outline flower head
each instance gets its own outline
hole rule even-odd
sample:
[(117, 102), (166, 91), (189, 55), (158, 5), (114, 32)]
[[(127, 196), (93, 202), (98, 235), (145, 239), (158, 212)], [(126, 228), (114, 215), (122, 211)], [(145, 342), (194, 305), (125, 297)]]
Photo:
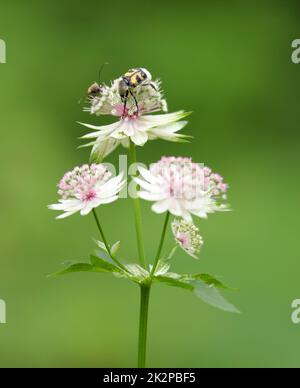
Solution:
[(139, 166), (140, 177), (134, 179), (141, 188), (138, 194), (140, 198), (155, 202), (152, 206), (152, 210), (157, 213), (162, 213), (168, 211), (175, 216), (182, 217), (188, 221), (192, 220), (191, 214), (205, 219), (210, 212), (229, 210), (223, 202), (228, 186), (223, 182), (223, 178), (219, 175), (212, 173), (210, 169), (199, 164), (192, 162), (192, 158), (176, 157), (163, 157), (160, 161), (151, 165), (148, 170)]
[(192, 223), (184, 220), (175, 219), (171, 225), (172, 230), (176, 243), (188, 254), (192, 257), (198, 259), (197, 255), (198, 255), (203, 244), (203, 239), (199, 233), (199, 229)]
[(85, 110), (98, 116), (103, 115), (111, 115), (116, 117), (120, 120), (112, 124), (104, 126), (98, 126), (80, 123), (86, 127), (93, 130), (93, 132), (83, 136), (82, 139), (91, 139), (90, 143), (83, 146), (92, 146), (92, 153), (93, 159), (99, 161), (109, 154), (120, 144), (126, 147), (129, 145), (129, 140), (139, 146), (143, 146), (148, 140), (152, 140), (160, 138), (166, 140), (175, 142), (186, 141), (187, 136), (177, 133), (188, 123), (181, 120), (190, 114), (183, 111), (153, 115), (152, 114), (160, 111), (167, 112), (167, 104), (162, 92), (160, 81), (152, 81), (148, 84), (144, 84), (137, 87), (128, 95), (125, 108), (125, 100), (120, 96), (119, 86), (122, 79), (120, 78), (113, 81), (111, 87), (104, 85), (102, 88), (101, 95), (92, 97), (89, 101), (90, 105)]
[[(110, 87), (104, 85), (100, 96), (92, 97), (89, 101), (91, 105), (84, 109), (86, 111), (98, 116), (103, 115), (111, 115), (119, 117), (123, 116), (133, 118), (137, 113), (137, 107), (133, 98), (128, 98), (125, 111), (124, 110), (124, 100), (121, 98), (119, 90), (119, 85), (122, 80), (123, 79), (119, 78), (112, 82)], [(137, 88), (134, 93), (138, 104), (138, 109), (140, 114), (147, 114), (160, 111), (167, 112), (168, 108), (161, 89), (161, 81), (152, 81), (148, 84)]]
[(66, 173), (60, 181), (58, 185), (58, 193), (61, 198), (58, 204), (49, 205), (49, 209), (54, 210), (60, 210), (65, 212), (56, 218), (64, 218), (73, 214), (79, 211), (81, 215), (87, 215), (92, 209), (97, 207), (102, 204), (110, 203), (114, 201), (118, 198), (118, 194), (124, 185), (123, 174), (113, 177), (112, 175), (103, 164), (96, 164), (88, 165), (86, 164), (80, 167), (76, 167), (71, 171)]

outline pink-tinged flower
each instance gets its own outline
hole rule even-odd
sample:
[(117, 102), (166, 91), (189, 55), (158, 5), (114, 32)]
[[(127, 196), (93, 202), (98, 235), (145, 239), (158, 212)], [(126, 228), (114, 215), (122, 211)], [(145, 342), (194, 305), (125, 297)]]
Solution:
[(97, 207), (100, 205), (110, 203), (118, 199), (118, 194), (124, 185), (123, 175), (122, 173), (115, 177), (112, 177), (112, 175), (103, 164), (92, 164), (91, 166), (87, 165), (76, 167), (71, 171), (66, 173), (58, 184), (58, 193), (61, 198), (57, 204), (49, 205), (49, 209), (54, 210), (60, 210), (65, 212), (57, 217), (59, 219), (67, 217), (79, 211), (81, 215), (86, 215), (91, 212), (92, 209)]
[(199, 229), (192, 223), (184, 220), (175, 219), (171, 225), (172, 230), (176, 243), (188, 254), (193, 258), (198, 259), (198, 255), (203, 244), (203, 239), (199, 233)]
[(93, 132), (83, 136), (82, 139), (87, 139), (92, 141), (82, 147), (92, 146), (92, 156), (93, 160), (100, 161), (114, 150), (117, 146), (121, 144), (127, 148), (129, 144), (129, 139), (138, 146), (143, 146), (148, 140), (161, 139), (174, 142), (180, 142), (187, 141), (188, 136), (178, 133), (188, 122), (181, 120), (190, 114), (183, 111), (153, 115), (152, 114), (160, 111), (167, 112), (167, 104), (160, 89), (160, 81), (151, 81), (151, 85), (147, 85), (139, 86), (134, 92), (134, 99), (130, 94), (124, 111), (124, 100), (120, 97), (119, 89), (120, 79), (116, 79), (110, 87), (104, 85), (100, 96), (96, 96), (89, 100), (91, 105), (85, 110), (98, 116), (103, 115), (111, 115), (116, 117), (120, 120), (112, 124), (103, 126), (97, 126), (88, 124), (80, 123), (86, 127), (93, 130)]
[(227, 185), (223, 183), (220, 176), (212, 173), (210, 169), (199, 164), (192, 162), (192, 158), (176, 157), (163, 157), (159, 162), (152, 164), (148, 170), (139, 166), (140, 177), (135, 178), (136, 183), (140, 186), (139, 197), (146, 200), (155, 202), (152, 206), (152, 210), (157, 213), (163, 213), (167, 211), (176, 216), (181, 217), (188, 221), (192, 221), (192, 214), (205, 219), (209, 213), (228, 210), (228, 206), (222, 203), (225, 198), (225, 194), (227, 190)]

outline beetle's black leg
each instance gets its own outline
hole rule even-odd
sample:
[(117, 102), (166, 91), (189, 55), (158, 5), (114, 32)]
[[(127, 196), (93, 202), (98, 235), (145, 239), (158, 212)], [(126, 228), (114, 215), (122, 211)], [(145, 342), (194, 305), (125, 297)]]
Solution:
[(157, 89), (154, 85), (153, 83), (149, 83), (147, 84), (143, 84), (140, 86), (144, 86), (142, 87), (147, 86), (148, 86), (152, 87), (156, 92), (157, 90)]
[(127, 102), (129, 91), (130, 90), (127, 90), (124, 98), (124, 102), (123, 113), (122, 117), (124, 118), (125, 117), (126, 109)]
[(137, 100), (135, 96), (132, 92), (131, 90), (130, 93), (134, 100), (136, 105), (137, 110), (137, 114), (139, 114), (139, 108)]

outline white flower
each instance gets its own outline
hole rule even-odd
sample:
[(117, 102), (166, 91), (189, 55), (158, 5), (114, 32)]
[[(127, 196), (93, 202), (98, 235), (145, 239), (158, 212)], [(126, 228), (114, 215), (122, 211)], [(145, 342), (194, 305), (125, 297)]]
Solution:
[(140, 177), (134, 179), (141, 188), (138, 193), (139, 197), (146, 200), (155, 202), (152, 206), (152, 210), (157, 213), (163, 213), (167, 211), (176, 216), (181, 217), (188, 221), (192, 221), (192, 215), (207, 219), (207, 215), (216, 211), (223, 211), (229, 208), (221, 202), (225, 197), (227, 186), (220, 175), (212, 173), (210, 169), (199, 164), (193, 163), (190, 158), (174, 157), (163, 157), (160, 161), (150, 166), (149, 170), (139, 167)]
[(90, 106), (86, 110), (95, 115), (112, 115), (118, 117), (118, 121), (112, 124), (103, 126), (97, 126), (83, 123), (79, 123), (94, 131), (82, 137), (82, 139), (91, 139), (92, 141), (84, 146), (92, 146), (92, 156), (94, 160), (100, 161), (109, 154), (120, 144), (126, 147), (129, 145), (129, 139), (138, 146), (143, 146), (148, 140), (161, 139), (175, 142), (186, 141), (187, 136), (178, 133), (187, 123), (187, 121), (180, 121), (190, 114), (183, 111), (168, 114), (152, 115), (152, 113), (160, 111), (167, 112), (167, 105), (160, 89), (160, 81), (155, 81), (148, 85), (139, 86), (134, 92), (138, 107), (138, 109), (133, 97), (129, 95), (124, 112), (124, 102), (121, 98), (119, 92), (119, 87), (120, 79), (116, 79), (110, 87), (104, 85), (100, 96), (93, 97), (90, 101)]
[(118, 199), (118, 194), (124, 185), (123, 177), (122, 173), (117, 176), (112, 178), (111, 174), (103, 164), (92, 164), (91, 166), (87, 165), (76, 167), (71, 171), (66, 173), (58, 184), (58, 193), (61, 197), (59, 203), (47, 206), (52, 210), (60, 210), (65, 212), (57, 217), (59, 219), (67, 217), (79, 211), (81, 215), (86, 215), (91, 212), (92, 209), (97, 207), (102, 204), (108, 204)]
[(203, 244), (203, 239), (199, 233), (199, 229), (192, 223), (182, 219), (180, 220), (176, 219), (172, 222), (171, 227), (176, 243), (188, 254), (193, 258), (198, 259), (198, 255)]

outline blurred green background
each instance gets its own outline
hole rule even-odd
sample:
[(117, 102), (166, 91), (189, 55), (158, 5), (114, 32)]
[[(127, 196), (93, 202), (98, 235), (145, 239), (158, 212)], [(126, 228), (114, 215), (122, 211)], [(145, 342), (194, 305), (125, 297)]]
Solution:
[[(0, 16), (0, 37), (7, 43), (7, 63), (0, 66), (1, 184), (1, 218), (0, 297), (7, 302), (7, 325), (0, 325), (0, 367), (136, 367), (139, 290), (136, 286), (108, 275), (82, 273), (49, 280), (46, 275), (58, 269), (64, 260), (86, 260), (94, 247), (92, 239), (97, 233), (92, 217), (74, 216), (63, 221), (55, 221), (55, 213), (47, 210), (46, 205), (57, 201), (56, 184), (64, 172), (88, 159), (89, 150), (76, 150), (81, 143), (78, 139), (86, 131), (75, 122), (106, 123), (110, 119), (88, 116), (77, 103), (89, 84), (96, 80), (99, 67), (105, 61), (110, 62), (103, 74), (104, 81), (108, 82), (133, 66), (147, 67), (154, 76), (162, 79), (170, 111), (184, 109), (194, 111), (185, 132), (196, 136), (191, 144), (178, 145), (160, 141), (148, 143), (138, 150), (138, 159), (147, 163), (155, 161), (162, 155), (191, 155), (196, 161), (205, 163), (223, 175), (230, 184), (230, 199), (234, 212), (214, 215), (198, 223), (205, 241), (201, 261), (197, 262), (180, 252), (174, 260), (173, 269), (177, 271), (205, 271), (218, 275), (228, 283), (239, 288), (240, 292), (226, 295), (244, 312), (241, 316), (226, 314), (205, 305), (188, 292), (158, 285), (153, 288), (150, 309), (148, 367), (300, 367), (300, 327), (291, 323), (291, 301), (300, 297), (299, 227), (300, 163), (299, 142), (300, 66), (291, 62), (291, 41), (300, 37), (299, 23), (300, 7), (297, 1), (154, 1), (130, 3), (123, 1), (12, 1), (2, 0)], [(136, 247), (131, 200), (121, 200), (100, 210), (109, 241), (122, 240), (122, 255), (136, 261)], [(144, 226), (148, 261), (153, 258), (164, 217), (149, 212), (149, 203), (143, 203)], [(118, 164), (118, 152), (107, 159)]]

